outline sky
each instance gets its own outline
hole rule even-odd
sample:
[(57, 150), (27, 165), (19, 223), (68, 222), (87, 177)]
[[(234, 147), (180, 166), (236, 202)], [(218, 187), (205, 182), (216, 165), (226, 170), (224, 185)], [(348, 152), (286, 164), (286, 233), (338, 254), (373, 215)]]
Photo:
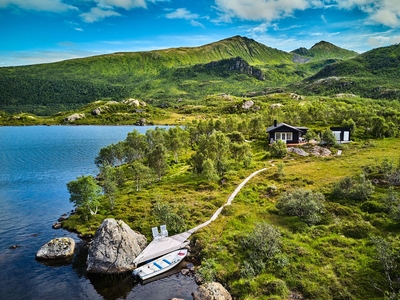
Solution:
[(343, 48), (361, 53), (379, 47), (400, 43), (400, 0), (0, 0), (0, 67), (36, 64), (118, 52), (147, 51), (179, 47), (195, 47), (238, 35), (251, 38), (267, 46), (289, 52), (300, 47), (310, 48), (318, 42), (324, 40)]

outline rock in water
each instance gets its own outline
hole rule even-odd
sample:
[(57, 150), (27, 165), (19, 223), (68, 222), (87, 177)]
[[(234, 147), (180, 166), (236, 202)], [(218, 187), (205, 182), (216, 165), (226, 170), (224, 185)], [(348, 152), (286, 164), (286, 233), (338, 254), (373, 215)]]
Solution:
[(133, 231), (128, 225), (121, 220), (116, 221), (115, 219), (105, 219), (97, 230), (94, 238), (89, 248), (87, 262), (87, 271), (93, 273), (102, 273), (113, 274), (131, 271), (135, 268), (133, 261), (147, 245), (147, 240), (145, 236)]
[(209, 282), (211, 283), (206, 283), (198, 287), (198, 288), (193, 294), (193, 299), (196, 300), (232, 300), (232, 298), (228, 291), (219, 283), (217, 282)]
[(63, 259), (71, 258), (74, 254), (75, 246), (75, 242), (72, 238), (68, 237), (63, 237), (61, 238), (56, 238), (43, 245), (39, 250), (36, 255), (36, 259), (40, 260), (53, 259), (51, 260)]

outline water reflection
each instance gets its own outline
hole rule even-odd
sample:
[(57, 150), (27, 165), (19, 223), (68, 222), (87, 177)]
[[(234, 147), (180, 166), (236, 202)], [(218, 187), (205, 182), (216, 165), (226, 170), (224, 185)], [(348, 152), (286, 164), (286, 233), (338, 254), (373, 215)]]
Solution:
[(107, 300), (121, 299), (126, 299), (127, 295), (131, 292), (136, 283), (134, 278), (130, 272), (116, 275), (92, 274), (88, 274), (88, 278), (95, 289), (103, 298)]

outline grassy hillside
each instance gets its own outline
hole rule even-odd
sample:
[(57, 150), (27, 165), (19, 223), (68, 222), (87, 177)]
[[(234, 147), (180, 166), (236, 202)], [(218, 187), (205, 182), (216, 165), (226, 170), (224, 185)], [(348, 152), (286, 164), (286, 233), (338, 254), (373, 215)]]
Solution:
[[(79, 212), (63, 222), (63, 227), (92, 235), (103, 219), (110, 217), (123, 220), (133, 228), (151, 238), (151, 227), (166, 223), (171, 235), (194, 227), (208, 220), (242, 181), (255, 170), (267, 167), (266, 171), (253, 178), (240, 192), (231, 205), (224, 208), (219, 218), (191, 237), (191, 253), (200, 264), (198, 271), (209, 279), (221, 282), (236, 299), (383, 299), (386, 292), (399, 296), (400, 287), (397, 282), (400, 221), (399, 174), (399, 144), (400, 104), (395, 101), (379, 101), (354, 97), (332, 98), (318, 96), (294, 98), (295, 95), (282, 93), (253, 97), (254, 105), (250, 108), (243, 108), (243, 98), (225, 95), (210, 96), (200, 105), (182, 105), (178, 110), (186, 133), (181, 135), (160, 132), (147, 134), (143, 141), (164, 143), (168, 150), (164, 154), (165, 172), (160, 180), (143, 177), (139, 191), (133, 171), (141, 160), (145, 162), (150, 153), (135, 161), (116, 166), (115, 171), (118, 176), (118, 191), (115, 196), (115, 207), (111, 210), (108, 196), (103, 198), (97, 215), (91, 216), (87, 222)], [(318, 133), (334, 125), (353, 124), (352, 143), (331, 148), (333, 155), (328, 157), (302, 156), (292, 153), (281, 159), (273, 158), (264, 130), (274, 119), (295, 125), (306, 126)], [(309, 224), (300, 217), (287, 215), (275, 205), (283, 194), (296, 189), (305, 189), (324, 194), (325, 209), (318, 224)], [(364, 199), (333, 195), (333, 187), (346, 176), (359, 178), (360, 173), (373, 182), (374, 192)], [(263, 221), (277, 229), (280, 239), (277, 255), (268, 258), (269, 239), (259, 239), (266, 249), (257, 248), (257, 242), (246, 248), (243, 242), (254, 234), (254, 229)], [(220, 161), (224, 167), (217, 177), (195, 171), (194, 164), (204, 155), (213, 155), (223, 149), (227, 150)], [(372, 238), (381, 237), (393, 248), (386, 247), (387, 255), (394, 255), (396, 262), (390, 270), (392, 291)], [(129, 154), (144, 151), (138, 137), (134, 135), (117, 148)], [(396, 194), (388, 200), (390, 193), (389, 182), (393, 179), (398, 182), (393, 188)], [(244, 148), (251, 151), (250, 162), (242, 160)], [(215, 141), (223, 141), (221, 134), (225, 134), (232, 143), (215, 145)], [(112, 146), (104, 154), (113, 153)], [(342, 155), (335, 155), (338, 149), (342, 150)], [(179, 161), (173, 153), (179, 154)], [(249, 260), (250, 256), (259, 260)], [(355, 186), (360, 191), (364, 188)]]
[(306, 61), (310, 61), (330, 59), (339, 59), (343, 60), (348, 59), (354, 57), (358, 55), (358, 53), (353, 51), (347, 50), (336, 46), (330, 43), (325, 41), (321, 41), (313, 46), (309, 49), (304, 48), (300, 48), (292, 51), (291, 53), (296, 54), (302, 57)]
[(353, 93), (364, 97), (394, 99), (398, 99), (400, 96), (398, 89), (398, 83), (400, 79), (400, 44), (387, 47), (377, 48), (345, 61), (340, 61), (326, 66), (321, 70), (301, 84), (297, 85), (299, 91), (306, 93), (330, 94), (335, 93)]
[[(230, 73), (228, 69), (210, 74), (201, 71), (198, 76), (195, 70), (179, 77), (179, 69), (192, 67), (202, 64), (238, 57), (253, 65), (266, 65), (284, 62), (291, 63), (291, 55), (282, 51), (273, 49), (246, 38), (237, 36), (229, 39), (195, 48), (179, 48), (145, 52), (123, 53), (118, 53), (64, 61), (55, 63), (16, 67), (0, 68), (0, 108), (9, 112), (16, 112), (27, 111), (42, 114), (73, 108), (96, 100), (105, 99), (119, 100), (129, 97), (137, 97), (141, 99), (172, 100), (185, 96), (196, 99), (205, 94), (217, 91), (223, 92), (225, 86), (235, 87), (239, 90), (245, 87), (257, 87), (257, 80), (246, 75), (237, 77), (230, 80), (226, 75)], [(234, 92), (236, 89), (230, 88), (227, 92)], [(237, 72), (232, 72), (236, 77)]]
[[(54, 63), (15, 67), (0, 68), (0, 109), (12, 113), (29, 112), (41, 115), (51, 114), (60, 111), (75, 109), (93, 101), (102, 100), (120, 100), (132, 97), (157, 103), (170, 102), (181, 98), (188, 100), (199, 100), (211, 94), (220, 93), (239, 95), (251, 92), (259, 92), (271, 87), (275, 87), (297, 82), (313, 74), (342, 55), (346, 51), (330, 44), (328, 48), (316, 45), (310, 51), (314, 57), (310, 63), (300, 65), (296, 60), (297, 54), (287, 53), (261, 44), (251, 39), (239, 36), (194, 48), (177, 48), (145, 52), (119, 53), (70, 60)], [(254, 76), (254, 72), (249, 72), (250, 67), (262, 75)], [(236, 65), (240, 62), (247, 67), (239, 69)]]

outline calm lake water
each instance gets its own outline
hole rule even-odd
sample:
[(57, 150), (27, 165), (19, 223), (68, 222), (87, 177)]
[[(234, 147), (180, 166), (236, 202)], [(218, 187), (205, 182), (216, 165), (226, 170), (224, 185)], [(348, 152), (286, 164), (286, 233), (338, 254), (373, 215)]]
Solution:
[[(97, 174), (94, 158), (102, 147), (125, 139), (126, 135), (135, 128), (143, 133), (151, 127), (117, 126), (34, 126), (30, 127), (0, 127), (0, 299), (156, 299), (165, 300), (173, 297), (192, 299), (191, 293), (198, 287), (191, 278), (177, 274), (143, 285), (135, 283), (130, 275), (110, 277), (102, 277), (88, 276), (85, 271), (85, 252), (83, 244), (77, 236), (64, 230), (55, 230), (50, 227), (61, 215), (73, 209), (66, 186), (68, 182), (82, 175)], [(35, 261), (35, 255), (40, 247), (51, 239), (59, 236), (70, 236), (78, 243), (77, 252), (72, 263), (64, 266), (50, 266)], [(9, 249), (13, 245), (21, 246), (15, 249)]]

